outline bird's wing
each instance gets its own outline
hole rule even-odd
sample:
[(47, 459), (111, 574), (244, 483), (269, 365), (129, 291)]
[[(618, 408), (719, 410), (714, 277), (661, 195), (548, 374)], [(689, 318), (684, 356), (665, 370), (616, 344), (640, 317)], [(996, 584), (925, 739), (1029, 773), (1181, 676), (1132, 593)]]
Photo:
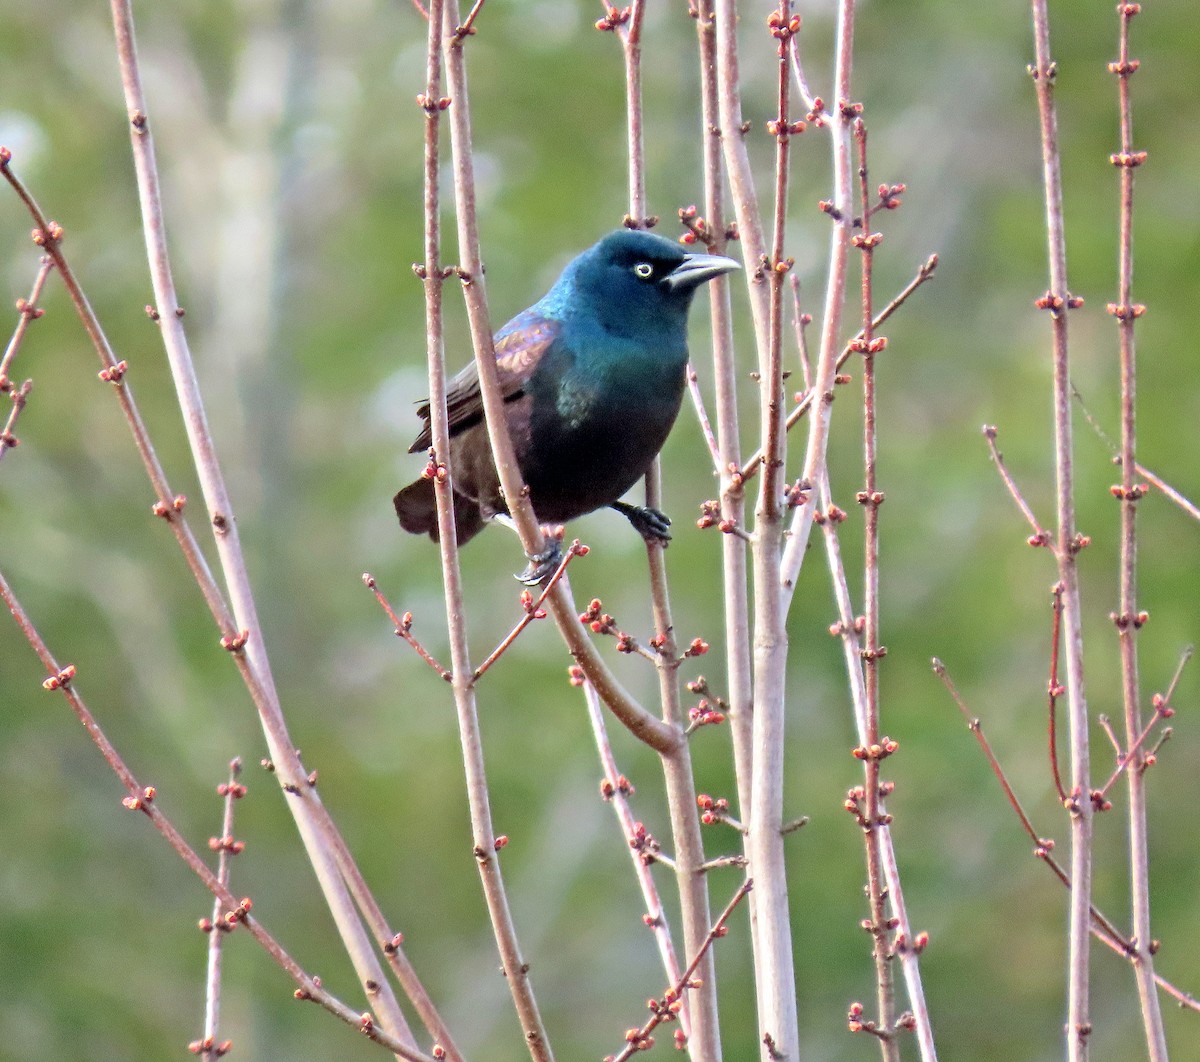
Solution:
[[(559, 323), (531, 310), (526, 310), (507, 323), (496, 335), (494, 341), (497, 371), (502, 395), (507, 403), (522, 396), (524, 387), (542, 356), (557, 336), (560, 328)], [(447, 406), (450, 434), (454, 435), (479, 422), (484, 414), (476, 364), (472, 361), (447, 382)], [(428, 400), (418, 408), (418, 414), (426, 423), (408, 452), (417, 452), (430, 447), (432, 439)]]

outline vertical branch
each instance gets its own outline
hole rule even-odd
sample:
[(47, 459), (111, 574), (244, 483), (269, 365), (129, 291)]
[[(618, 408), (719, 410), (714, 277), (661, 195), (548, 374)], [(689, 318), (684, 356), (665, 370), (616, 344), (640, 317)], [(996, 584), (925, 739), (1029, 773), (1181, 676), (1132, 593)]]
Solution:
[[(695, 1062), (719, 1062), (721, 1055), (715, 963), (711, 951), (701, 952), (709, 928), (711, 917), (703, 841), (697, 807), (697, 796), (687, 739), (662, 754), (662, 759), (674, 847), (675, 870), (679, 892), (685, 954), (700, 956), (696, 970), (697, 986), (691, 991), (690, 1020), (691, 1024), (690, 1053)], [(667, 583), (663, 544), (647, 542), (647, 553), (657, 648), (656, 668), (658, 672), (664, 722), (680, 732), (687, 723), (680, 699), (678, 668), (683, 659), (677, 648)], [(646, 478), (647, 505), (654, 509), (661, 506), (659, 464), (656, 460)]]
[[(833, 221), (820, 346), (813, 389), (816, 405), (811, 417), (801, 482), (815, 483), (825, 462), (837, 359), (841, 346), (840, 334), (853, 222), (853, 176), (850, 137), (852, 121), (860, 109), (851, 102), (851, 81), (856, 0), (839, 0), (835, 71), (835, 106), (831, 115), (831, 140), (833, 183), (833, 198), (830, 216)], [(791, 521), (790, 535), (781, 564), (782, 601), (785, 611), (790, 603), (807, 548), (814, 515), (814, 504), (811, 493), (808, 500), (797, 508)]]
[(776, 140), (775, 197), (770, 255), (761, 262), (768, 279), (767, 345), (760, 349), (760, 415), (764, 458), (755, 513), (753, 572), (755, 606), (753, 653), (755, 708), (753, 723), (753, 767), (748, 839), (752, 874), (757, 886), (755, 901), (759, 1024), (764, 1058), (799, 1056), (798, 1021), (783, 832), (783, 798), (786, 671), (788, 644), (779, 574), (783, 527), (782, 480), (784, 461), (782, 362), (784, 279), (791, 264), (783, 255), (787, 202), (790, 136), (804, 127), (794, 127), (789, 118), (790, 72), (788, 57), (800, 20), (791, 14), (789, 0), (783, 0), (768, 19), (771, 34), (778, 42), (778, 113), (768, 127)]
[[(430, 411), (433, 447), (440, 467), (434, 481), (451, 656), (452, 686), (458, 719), (472, 829), (474, 853), (502, 965), (530, 1055), (537, 1062), (552, 1062), (552, 1053), (519, 946), (497, 855), (500, 846), (493, 828), (466, 627), (463, 592), (454, 519), (452, 471), (446, 464), (450, 451), (443, 335), (442, 283), (453, 271), (441, 266), (438, 132), (440, 111), (450, 108), (461, 260), (460, 274), (467, 289), (477, 291), (481, 300), (468, 300), (474, 339), (482, 327), (487, 349), (491, 353), (491, 337), (482, 296), (482, 270), (478, 266), (467, 88), (458, 7), (454, 0), (429, 0), (428, 81), (422, 101), (425, 113), (425, 260), (421, 272), (425, 287)], [(448, 97), (441, 97), (441, 61), (443, 44), (446, 51)]]
[(875, 355), (886, 346), (886, 339), (873, 337), (873, 252), (883, 236), (869, 232), (870, 206), (867, 178), (867, 131), (861, 117), (852, 124), (859, 151), (858, 173), (863, 231), (852, 240), (862, 253), (861, 292), (863, 330), (851, 346), (863, 356), (864, 418), (864, 489), (856, 496), (865, 513), (864, 554), (864, 645), (862, 652), (865, 682), (865, 743), (856, 751), (864, 763), (863, 827), (866, 850), (867, 888), (876, 977), (880, 1050), (885, 1062), (899, 1062), (899, 1047), (892, 1034), (895, 1006), (886, 910), (886, 886), (881, 868), (879, 834), (882, 817), (880, 794), (880, 762), (891, 743), (880, 738), (879, 664), (885, 653), (879, 634), (879, 509), (885, 497), (877, 486), (877, 445)]
[(632, 0), (631, 7), (621, 13), (625, 20), (615, 27), (622, 44), (626, 76), (627, 112), (627, 150), (631, 163), (628, 169), (629, 212), (624, 219), (625, 226), (636, 229), (651, 228), (659, 219), (649, 216), (645, 183), (641, 62), (641, 33), (645, 10), (645, 0)]
[[(218, 1058), (227, 1053), (231, 1045), (229, 1041), (218, 1043), (220, 1016), (222, 939), (230, 927), (222, 920), (223, 906), (220, 897), (215, 897), (209, 934), (206, 981), (207, 986), (203, 1040), (198, 1044), (189, 1045), (189, 1049), (207, 1059)], [(239, 757), (230, 762), (229, 780), (217, 787), (217, 793), (225, 799), (221, 836), (210, 840), (210, 846), (218, 851), (217, 880), (228, 890), (232, 856), (243, 851), (243, 844), (233, 838), (234, 808), (235, 802), (246, 794), (246, 787), (237, 781), (242, 765)]]
[[(246, 662), (249, 683), (262, 694), (255, 700), (273, 763), (309, 857), (360, 980), (385, 1029), (411, 1044), (411, 1033), (353, 904), (365, 911), (378, 938), (389, 940), (379, 909), (305, 772), (286, 727), (270, 668), (232, 506), (205, 413), (172, 276), (154, 147), (141, 79), (130, 0), (111, 0), (115, 38), (128, 114), (146, 247), (156, 304), (156, 311), (190, 446), (208, 510), (236, 624), (240, 632), (238, 651)], [(406, 961), (397, 960), (396, 971), (431, 1028), (442, 1026)]]
[(736, 0), (714, 0), (717, 95), (721, 145), (724, 156), (739, 239), (742, 245), (757, 350), (766, 351), (768, 339), (768, 298), (765, 273), (761, 267), (767, 251), (752, 167), (744, 138), (752, 125), (744, 121), (741, 104), (737, 39), (738, 14)]
[(1069, 931), (1067, 1048), (1070, 1062), (1086, 1060), (1091, 1029), (1089, 1013), (1089, 944), (1092, 871), (1092, 816), (1087, 702), (1084, 687), (1081, 603), (1076, 561), (1082, 543), (1076, 533), (1073, 491), (1073, 456), (1067, 312), (1083, 302), (1071, 296), (1068, 289), (1060, 158), (1054, 90), (1055, 64), (1051, 60), (1047, 0), (1031, 0), (1037, 65), (1032, 68), (1040, 119), (1045, 192), (1050, 288), (1036, 304), (1051, 313), (1055, 442), (1057, 535), (1056, 550), (1060, 581), (1063, 588), (1063, 624), (1071, 765), (1071, 790), (1068, 803), (1072, 837)]
[[(695, 985), (687, 1004), (690, 1029), (689, 1050), (696, 1062), (719, 1062), (721, 1054), (715, 962), (711, 950), (702, 950), (711, 920), (707, 878), (703, 869), (705, 859), (688, 741), (682, 739), (661, 753), (673, 840), (676, 880), (679, 891), (684, 954), (699, 956)], [(658, 220), (647, 213), (641, 84), (641, 28), (645, 10), (643, 0), (634, 0), (625, 20), (616, 28), (624, 49), (627, 103), (629, 211), (624, 224), (635, 228), (650, 227)], [(646, 546), (657, 649), (657, 665), (663, 722), (679, 733), (686, 724), (680, 698), (678, 668), (682, 660), (675, 639), (663, 543), (648, 541)], [(660, 461), (656, 457), (645, 479), (646, 503), (651, 508), (662, 508)]]
[[(726, 667), (730, 710), (729, 714), (738, 791), (739, 815), (748, 818), (752, 772), (752, 684), (746, 543), (739, 535), (722, 535)], [(741, 455), (729, 281), (723, 275), (708, 283), (713, 351), (722, 518), (741, 528), (745, 522), (745, 498), (741, 483)], [(712, 253), (723, 253), (726, 241), (726, 222), (718, 86), (717, 35), (713, 0), (698, 0), (696, 14), (701, 76), (705, 219)], [(756, 899), (751, 893), (750, 902), (752, 912)]]
[[(931, 1021), (920, 974), (919, 957), (929, 939), (926, 933), (914, 933), (908, 915), (890, 828), (890, 818), (882, 796), (891, 787), (885, 783), (880, 785), (879, 806), (876, 827), (879, 839), (880, 858), (895, 929), (894, 950), (900, 959), (910, 1004), (911, 1020), (902, 1015), (896, 1024), (911, 1028), (916, 1036), (922, 1062), (936, 1062), (937, 1056)], [(846, 513), (832, 503), (828, 472), (824, 468), (816, 486), (817, 523), (822, 529), (839, 621), (830, 631), (841, 638), (859, 743), (865, 749), (871, 749), (867, 739), (867, 701), (863, 651), (859, 636), (860, 626), (855, 616), (842, 559), (837, 527), (846, 517)], [(861, 802), (856, 791), (847, 804), (847, 810), (859, 815)], [(878, 743), (881, 753), (888, 747), (896, 747), (887, 738)]]
[(1129, 57), (1129, 24), (1141, 8), (1136, 4), (1118, 4), (1119, 56), (1108, 68), (1117, 78), (1120, 137), (1120, 150), (1110, 158), (1119, 175), (1118, 299), (1107, 308), (1116, 319), (1119, 338), (1121, 411), (1120, 465), (1122, 482), (1114, 491), (1120, 499), (1119, 609), (1114, 618), (1117, 629), (1121, 663), (1127, 763), (1126, 775), (1129, 797), (1129, 837), (1133, 962), (1149, 1056), (1152, 1062), (1165, 1062), (1168, 1056), (1154, 973), (1151, 945), (1150, 896), (1144, 755), (1138, 743), (1143, 733), (1136, 634), (1144, 622), (1137, 605), (1137, 559), (1136, 510), (1145, 488), (1136, 484), (1136, 368), (1135, 323), (1145, 308), (1132, 302), (1134, 171), (1146, 158), (1146, 153), (1134, 151), (1130, 79), (1140, 64)]

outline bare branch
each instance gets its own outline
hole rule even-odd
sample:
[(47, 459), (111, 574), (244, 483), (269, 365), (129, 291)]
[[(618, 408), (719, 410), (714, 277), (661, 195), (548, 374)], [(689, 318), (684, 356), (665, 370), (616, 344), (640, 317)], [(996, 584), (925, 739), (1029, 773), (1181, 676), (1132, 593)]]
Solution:
[(1085, 1062), (1089, 1055), (1090, 1018), (1089, 911), (1092, 883), (1092, 820), (1088, 710), (1084, 687), (1082, 619), (1076, 556), (1079, 547), (1075, 526), (1073, 453), (1068, 342), (1067, 311), (1083, 303), (1068, 291), (1060, 157), (1054, 87), (1057, 68), (1051, 58), (1048, 0), (1032, 0), (1036, 64), (1029, 70), (1034, 80), (1040, 120), (1050, 287), (1036, 305), (1051, 315), (1055, 444), (1057, 541), (1056, 550), (1064, 607), (1063, 621), (1071, 760), (1072, 891), (1068, 936), (1068, 1007), (1066, 1035), (1069, 1062)]

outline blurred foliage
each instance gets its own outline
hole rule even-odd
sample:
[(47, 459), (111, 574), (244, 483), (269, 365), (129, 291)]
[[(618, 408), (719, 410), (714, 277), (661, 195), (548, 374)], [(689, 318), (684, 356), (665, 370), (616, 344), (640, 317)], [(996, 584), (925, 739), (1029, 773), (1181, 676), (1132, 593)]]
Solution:
[[(411, 5), (347, 0), (185, 1), (141, 10), (140, 37), (178, 281), (292, 731), (375, 891), (471, 1058), (524, 1058), (473, 868), (453, 708), (444, 685), (397, 640), (358, 580), (369, 569), (437, 654), (447, 655), (434, 547), (397, 533), (389, 497), (421, 464), (406, 454), (424, 385), (422, 293), (408, 266), (420, 256), (420, 150), (424, 25)], [(944, 1058), (1061, 1058), (1065, 892), (1036, 860), (927, 659), (945, 659), (1043, 833), (1069, 841), (1045, 768), (1044, 712), (1052, 558), (1023, 545), (1027, 532), (989, 464), (979, 425), (994, 422), (1012, 469), (1045, 522), (1053, 517), (1048, 327), (1031, 302), (1046, 286), (1036, 113), (1025, 69), (1033, 50), (1022, 4), (861, 3), (855, 84), (872, 130), (872, 180), (907, 183), (904, 209), (883, 217), (876, 290), (886, 298), (935, 250), (938, 274), (887, 328), (891, 342), (881, 366), (885, 730), (901, 741), (892, 808), (910, 915), (933, 939), (921, 965)], [(0, 466), (0, 565), (134, 769), (198, 847), (219, 828), (218, 784), (235, 754), (254, 765), (264, 752), (254, 713), (170, 538), (148, 512), (152, 494), (60, 284), (54, 282), (14, 372), (36, 382), (16, 450)], [(178, 1058), (201, 1025), (207, 895), (139, 817), (121, 811), (119, 787), (62, 704), (39, 690), (40, 668), (12, 625), (0, 625), (0, 778), (9, 797), (0, 824), (0, 1059)], [(531, 629), (480, 688), (492, 795), (517, 922), (558, 1058), (593, 1058), (615, 1049), (662, 982), (619, 834), (600, 800), (588, 725), (554, 630)], [(600, 6), (573, 0), (491, 1), (469, 45), (484, 248), (496, 323), (535, 299), (574, 253), (617, 224), (624, 211), (623, 79), (618, 43), (591, 28)], [(0, 139), (50, 215), (67, 228), (67, 251), (122, 358), (176, 490), (199, 498), (154, 324), (107, 6), (46, 0), (8, 9), (0, 49)], [(874, 1045), (844, 1032), (847, 1003), (872, 996), (859, 832), (839, 805), (858, 771), (826, 572), (818, 552), (807, 566), (791, 620), (790, 811), (812, 817), (791, 844), (797, 967), (806, 1058), (870, 1059)], [(1162, 0), (1134, 22), (1136, 144), (1151, 155), (1138, 177), (1136, 297), (1151, 309), (1139, 328), (1140, 459), (1196, 498), (1196, 374), (1200, 20), (1187, 0)], [(1103, 307), (1115, 294), (1115, 85), (1116, 19), (1109, 4), (1053, 3), (1072, 287), (1088, 304), (1071, 316), (1074, 378), (1099, 423), (1116, 430), (1116, 332)], [(359, 993), (273, 780), (251, 768), (235, 831), (248, 842), (233, 884), (302, 963), (354, 1006)], [(1196, 935), (1196, 668), (1180, 685), (1177, 732), (1151, 775), (1151, 854), (1159, 972), (1200, 990), (1187, 941)], [(677, 207), (702, 201), (694, 26), (679, 3), (651, 6), (645, 42), (649, 192), (669, 234)], [(224, 1028), (240, 1059), (380, 1058), (379, 1050), (316, 1009), (292, 1003), (289, 982), (237, 934), (227, 942)], [(1161, 690), (1197, 629), (1200, 528), (1156, 494), (1140, 508), (1143, 688)], [(1078, 524), (1094, 541), (1082, 559), (1091, 709), (1119, 717), (1113, 609), (1117, 523), (1109, 449), (1078, 419)], [(719, 539), (690, 528), (698, 503), (714, 493), (694, 417), (686, 410), (665, 454), (667, 504), (679, 530), (668, 555), (679, 634), (720, 640)], [(641, 547), (618, 516), (598, 514), (571, 529), (594, 547), (572, 580), (636, 632), (650, 625)], [(790, 244), (809, 309), (819, 310), (828, 223), (814, 205), (829, 194), (827, 142), (815, 131), (797, 140)], [(523, 563), (512, 537), (492, 531), (465, 552), (472, 646), (482, 656), (519, 613), (511, 573)], [(1095, 948), (1095, 1057), (1141, 1057), (1136, 994), (1124, 962)], [(744, 917), (718, 949), (728, 1058), (749, 1058), (756, 1035)], [(773, 73), (762, 3), (744, 18), (745, 109), (766, 195)], [(1126, 923), (1123, 802), (1097, 823), (1097, 902)], [(22, 208), (0, 196), (0, 267), (7, 304), (27, 292), (37, 266)], [(837, 405), (831, 458), (838, 501), (854, 510), (861, 415), (851, 387)], [(618, 759), (637, 786), (636, 813), (663, 839), (667, 823), (656, 759), (617, 734)], [(803, 54), (813, 86), (828, 85), (833, 3), (804, 4)], [(727, 736), (709, 728), (693, 740), (700, 789), (732, 793)], [(1197, 1017), (1164, 1006), (1174, 1059), (1200, 1060)], [(616, 660), (623, 682), (652, 697), (655, 678), (639, 659)], [(451, 287), (450, 362), (470, 356), (457, 294)], [(741, 351), (751, 369), (744, 292), (736, 292)], [(726, 871), (712, 878), (714, 905), (737, 885)], [(1112, 762), (1096, 729), (1095, 777)], [(847, 557), (859, 547), (855, 518), (844, 525)], [(696, 313), (694, 351), (704, 352), (705, 313)], [(711, 833), (712, 853), (733, 849), (733, 837)], [(721, 686), (717, 652), (702, 667)], [(756, 395), (745, 379), (746, 425)]]

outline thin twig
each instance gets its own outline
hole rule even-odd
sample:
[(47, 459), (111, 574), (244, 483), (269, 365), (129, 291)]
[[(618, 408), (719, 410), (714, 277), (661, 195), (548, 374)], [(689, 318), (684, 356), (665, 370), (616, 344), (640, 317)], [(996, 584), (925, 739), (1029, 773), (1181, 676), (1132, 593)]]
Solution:
[(753, 879), (747, 878), (741, 885), (704, 938), (699, 949), (685, 970), (660, 999), (650, 1001), (651, 1017), (639, 1028), (630, 1030), (626, 1035), (626, 1046), (616, 1056), (608, 1056), (612, 1062), (625, 1062), (635, 1054), (652, 1046), (654, 1042), (651, 1034), (663, 1022), (674, 1020), (679, 1012), (685, 993), (703, 987), (692, 977), (699, 968), (716, 940), (726, 935), (728, 920), (738, 905), (754, 886)]
[(1063, 621), (1071, 760), (1070, 816), (1072, 833), (1071, 870), (1072, 882), (1068, 931), (1067, 1053), (1070, 1062), (1085, 1062), (1089, 1055), (1090, 1013), (1089, 911), (1092, 885), (1092, 819), (1088, 709), (1084, 686), (1082, 616), (1076, 554), (1080, 546), (1075, 527), (1074, 481), (1067, 312), (1082, 303), (1068, 290), (1060, 155), (1054, 85), (1057, 69), (1051, 58), (1048, 0), (1031, 0), (1036, 62), (1030, 70), (1034, 80), (1040, 121), (1050, 288), (1036, 304), (1051, 314), (1056, 482), (1056, 550), (1064, 607)]
[(1069, 800), (1062, 782), (1058, 754), (1057, 721), (1057, 699), (1065, 692), (1059, 681), (1059, 669), (1061, 645), (1061, 632), (1063, 609), (1063, 590), (1061, 584), (1056, 583), (1052, 588), (1052, 616), (1049, 675), (1047, 686), (1048, 722), (1048, 754), (1052, 777), (1060, 802), (1065, 806)]
[[(1200, 521), (1200, 508), (1150, 469), (1139, 463), (1134, 464), (1137, 475), (1159, 491), (1195, 520)], [(1115, 464), (1121, 465), (1121, 456), (1119, 447), (1111, 438), (1088, 408), (1081, 393), (1073, 383), (1070, 390), (1087, 422), (1101, 441), (1111, 453)]]
[[(1124, 752), (1117, 747), (1117, 765), (1107, 781), (1094, 796), (1094, 800), (1103, 800), (1121, 775), (1127, 768), (1134, 766), (1143, 772), (1153, 761), (1152, 757), (1166, 737), (1161, 737), (1151, 751), (1140, 755), (1135, 759), (1133, 755), (1143, 747), (1156, 726), (1161, 720), (1171, 718), (1174, 714), (1172, 701), (1184, 668), (1193, 654), (1193, 648), (1189, 646), (1183, 653), (1167, 690), (1164, 694), (1156, 694), (1152, 700), (1154, 714), (1146, 723), (1130, 750)], [(1170, 731), (1167, 727), (1162, 735)]]
[[(33, 321), (41, 318), (45, 312), (38, 305), (47, 279), (54, 266), (53, 258), (43, 255), (28, 298), (17, 300), (18, 322), (0, 360), (0, 392), (6, 391), (12, 386), (8, 376), (13, 362), (21, 346), (29, 326)], [(0, 148), (0, 158), (6, 171), (11, 156), (5, 148)]]
[(1002, 453), (996, 445), (998, 429), (991, 425), (983, 425), (982, 432), (988, 444), (990, 456), (1011, 496), (1033, 531), (1033, 535), (1027, 540), (1030, 546), (1045, 546), (1055, 551), (1053, 535), (1040, 524), (1006, 465)]
[(719, 474), (722, 466), (719, 445), (706, 409), (704, 399), (693, 362), (689, 359), (686, 369), (686, 379), (688, 388), (706, 446), (713, 465), (714, 472)]
[[(807, 329), (811, 322), (811, 315), (802, 311), (800, 300), (800, 284), (798, 276), (793, 272), (789, 277), (792, 299), (792, 307), (793, 329), (805, 392), (812, 392), (812, 373), (807, 340)], [(785, 429), (790, 426), (785, 421)]]
[(443, 667), (422, 643), (412, 634), (413, 616), (411, 612), (406, 612), (403, 616), (399, 616), (378, 586), (376, 581), (370, 573), (363, 573), (362, 580), (365, 586), (372, 592), (380, 606), (393, 624), (395, 634), (407, 642), (430, 667), (445, 681), (452, 681), (452, 673)]
[[(44, 312), (38, 305), (47, 278), (53, 266), (53, 259), (44, 255), (28, 299), (18, 299), (16, 305), (19, 317), (12, 336), (0, 361), (0, 394), (8, 394), (11, 402), (10, 411), (0, 431), (0, 459), (19, 444), (15, 429), (33, 386), (32, 381), (28, 379), (17, 388), (9, 378), (8, 374), (31, 322), (40, 318)], [(6, 166), (11, 157), (6, 148), (0, 148), (0, 157)]]
[[(912, 281), (873, 319), (872, 328), (878, 328), (898, 310), (916, 290), (933, 276), (938, 263), (938, 255), (931, 255), (919, 268)], [(789, 414), (785, 422), (785, 430), (790, 431), (811, 409), (815, 395), (810, 385), (806, 391), (798, 396), (797, 404)], [(739, 470), (740, 479), (734, 478), (739, 487), (756, 474), (762, 462), (762, 451), (758, 449)], [(854, 352), (853, 344), (863, 336), (861, 331), (841, 349), (835, 364), (835, 371), (841, 369)]]
[(563, 577), (570, 562), (577, 556), (585, 556), (589, 548), (576, 539), (569, 548), (556, 569), (535, 600), (527, 589), (522, 595), (524, 613), (516, 625), (501, 641), (493, 651), (474, 671), (473, 677), (476, 681), (492, 666), (534, 619), (544, 618), (546, 614), (542, 606), (556, 583)]
[[(1053, 856), (1054, 841), (1039, 835), (1017, 797), (1004, 771), (985, 736), (979, 719), (972, 716), (943, 663), (935, 657), (931, 662), (933, 670), (945, 687), (966, 721), (1009, 803), (1026, 833), (1034, 843), (1034, 853), (1070, 892), (1072, 887), (1070, 875)], [(1133, 964), (1137, 962), (1137, 951), (1132, 942), (1123, 936), (1110, 919), (1093, 904), (1089, 904), (1090, 933)], [(1200, 1002), (1156, 973), (1155, 983), (1179, 1002), (1181, 1006), (1200, 1013)]]
[(1155, 713), (1145, 723), (1142, 730), (1127, 751), (1117, 747), (1117, 764), (1107, 780), (1099, 789), (1094, 791), (1092, 795), (1093, 804), (1100, 810), (1107, 810), (1109, 806), (1105, 799), (1112, 787), (1131, 765), (1136, 764), (1137, 769), (1143, 773), (1146, 767), (1145, 756), (1140, 752), (1160, 721), (1173, 715), (1173, 710), (1164, 702), (1157, 705)]
[(1200, 506), (1198, 506), (1152, 471), (1140, 464), (1135, 464), (1137, 475), (1157, 489), (1195, 520), (1200, 521)]
[(467, 16), (461, 24), (454, 29), (453, 33), (453, 37), (460, 41), (467, 36), (475, 33), (474, 25), (475, 21), (479, 14), (485, 0), (475, 0)]
[[(206, 979), (204, 1038), (197, 1044), (189, 1045), (189, 1049), (205, 1058), (214, 1059), (227, 1054), (232, 1044), (228, 1041), (219, 1044), (222, 942), (228, 927), (222, 921), (222, 901), (216, 897), (210, 922)], [(235, 802), (246, 794), (246, 787), (237, 781), (243, 765), (239, 757), (230, 762), (228, 781), (217, 787), (217, 794), (223, 797), (224, 807), (221, 835), (210, 839), (210, 847), (218, 852), (217, 878), (223, 887), (229, 888), (232, 857), (242, 851), (243, 845), (233, 838), (234, 812)]]

